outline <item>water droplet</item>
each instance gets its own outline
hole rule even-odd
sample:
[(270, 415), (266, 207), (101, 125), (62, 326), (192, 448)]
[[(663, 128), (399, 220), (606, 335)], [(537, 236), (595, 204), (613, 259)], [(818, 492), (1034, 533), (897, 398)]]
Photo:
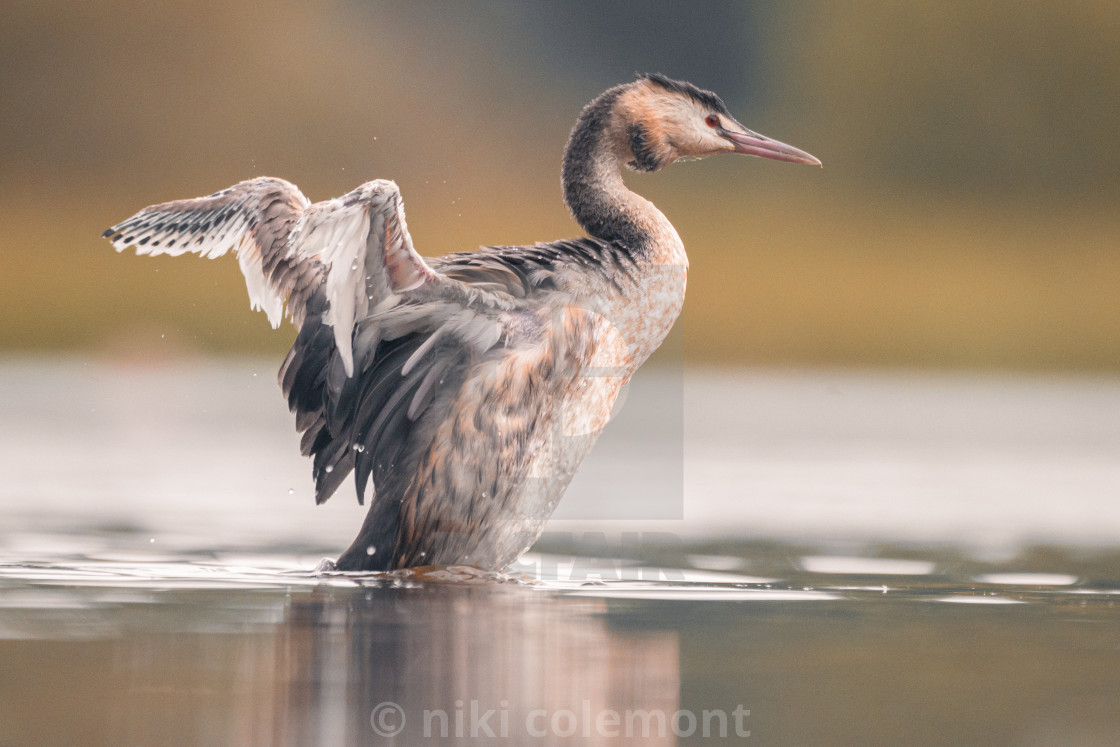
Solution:
[(419, 554), (419, 558), (422, 559), (426, 557), (426, 552), (422, 551)]
[(161, 334), (161, 339), (165, 339), (166, 334)]
[(288, 494), (290, 495), (294, 495), (295, 492), (294, 489), (290, 488), (288, 490)]
[(333, 465), (327, 465), (325, 468), (325, 472), (328, 473), (332, 473), (334, 468)]
[(372, 545), (368, 546), (367, 545), (366, 551), (367, 555), (371, 556), (375, 554), (376, 550), (376, 547)]
[(149, 539), (150, 544), (155, 542), (155, 537)]

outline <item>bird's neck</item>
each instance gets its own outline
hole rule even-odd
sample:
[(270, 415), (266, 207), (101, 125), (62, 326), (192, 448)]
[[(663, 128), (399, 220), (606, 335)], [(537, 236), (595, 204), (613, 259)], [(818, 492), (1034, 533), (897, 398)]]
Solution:
[(661, 244), (667, 241), (679, 245), (679, 237), (664, 215), (650, 202), (628, 189), (620, 173), (626, 159), (631, 157), (622, 138), (612, 130), (612, 110), (617, 94), (613, 88), (595, 100), (584, 109), (572, 132), (565, 152), (562, 173), (565, 201), (575, 219), (589, 235), (616, 244), (637, 259), (650, 259), (662, 249)]

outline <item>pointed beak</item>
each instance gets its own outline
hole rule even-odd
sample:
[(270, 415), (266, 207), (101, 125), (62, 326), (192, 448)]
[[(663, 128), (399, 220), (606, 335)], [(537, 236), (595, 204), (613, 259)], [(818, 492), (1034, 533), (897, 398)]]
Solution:
[(744, 128), (744, 132), (736, 132), (729, 130), (723, 130), (722, 134), (734, 145), (734, 152), (746, 155), (755, 156), (781, 161), (811, 165), (822, 165), (820, 160), (808, 153), (797, 148), (769, 138)]

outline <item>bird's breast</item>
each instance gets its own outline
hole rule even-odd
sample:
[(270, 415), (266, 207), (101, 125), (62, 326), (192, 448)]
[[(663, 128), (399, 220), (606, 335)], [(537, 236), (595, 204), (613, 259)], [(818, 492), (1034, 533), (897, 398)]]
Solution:
[(653, 235), (648, 253), (630, 266), (622, 265), (615, 275), (598, 279), (587, 298), (593, 299), (593, 307), (599, 316), (599, 333), (597, 337), (596, 354), (601, 362), (593, 364), (624, 367), (628, 378), (661, 345), (682, 310), (686, 289), (688, 262), (682, 242), (670, 224), (666, 220), (661, 231)]

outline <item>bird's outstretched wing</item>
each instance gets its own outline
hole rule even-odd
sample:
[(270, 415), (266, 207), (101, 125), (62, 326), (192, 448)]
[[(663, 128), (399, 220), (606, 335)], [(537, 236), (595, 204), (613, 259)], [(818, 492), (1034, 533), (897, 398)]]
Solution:
[(436, 275), (414, 249), (407, 229), (401, 196), (396, 183), (385, 180), (377, 180), (366, 183), (342, 197), (314, 204), (307, 209), (293, 228), (289, 242), (301, 258), (326, 265), (325, 297), (328, 304), (327, 321), (333, 328), (335, 341), (347, 375), (352, 376), (354, 372), (352, 338), (355, 322), (368, 314), (371, 309), (397, 295), (417, 289), (427, 281), (434, 280)]
[[(181, 254), (189, 251), (213, 258), (235, 250), (255, 308), (263, 308), (275, 326), (281, 321), (285, 305), (299, 332), (278, 376), (302, 436), (302, 453), (312, 456), (317, 502), (324, 502), (352, 472), (360, 502), (371, 480), (390, 514), (397, 511), (422, 459), (429, 458), (439, 427), (471, 370), (481, 362), (502, 359), (509, 344), (536, 351), (547, 335), (543, 323), (530, 312), (515, 310), (516, 300), (551, 282), (541, 267), (490, 251), (434, 262), (437, 272), (415, 252), (407, 230), (400, 193), (393, 181), (372, 181), (337, 199), (312, 204), (292, 185), (280, 179), (258, 178), (205, 197), (153, 205), (104, 233), (118, 251), (134, 245), (141, 254)], [(480, 446), (527, 442), (530, 426), (502, 421), (477, 439)], [(385, 532), (397, 532), (396, 519), (387, 519)], [(485, 408), (485, 397), (468, 402)]]
[(395, 183), (383, 180), (371, 181), (337, 199), (311, 204), (295, 186), (281, 179), (265, 177), (248, 180), (208, 196), (153, 205), (104, 232), (118, 251), (134, 245), (140, 255), (193, 253), (212, 259), (234, 250), (245, 278), (252, 308), (264, 310), (274, 328), (281, 322), (285, 305), (296, 328), (302, 328), (311, 296), (324, 286), (326, 323), (330, 325), (347, 376), (353, 373), (352, 337), (355, 321), (389, 297), (416, 288), (436, 276), (414, 250), (406, 226), (400, 193)]
[(289, 314), (297, 327), (302, 325), (306, 299), (319, 283), (324, 268), (318, 263), (295, 256), (288, 239), (293, 227), (311, 203), (294, 185), (284, 180), (264, 177), (245, 181), (205, 197), (173, 201), (150, 206), (104, 232), (118, 252), (134, 245), (138, 254), (176, 256), (189, 252), (213, 259), (234, 250), (245, 279), (252, 308), (264, 310), (274, 328), (280, 325), (286, 300)]

